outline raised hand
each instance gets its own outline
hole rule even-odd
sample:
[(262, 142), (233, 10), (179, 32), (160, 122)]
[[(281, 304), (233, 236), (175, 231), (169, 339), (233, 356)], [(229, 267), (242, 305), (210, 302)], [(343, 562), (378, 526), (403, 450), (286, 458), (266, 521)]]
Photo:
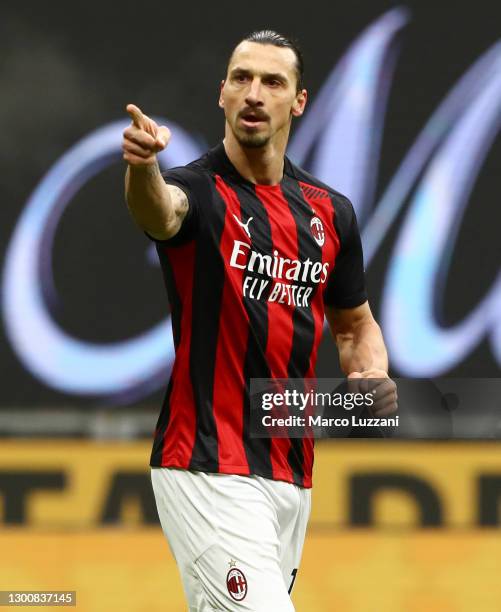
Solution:
[(146, 166), (156, 164), (156, 154), (164, 149), (167, 145), (171, 136), (170, 130), (165, 126), (160, 126), (153, 120), (143, 113), (138, 107), (133, 104), (128, 104), (126, 110), (132, 121), (131, 125), (124, 130), (123, 135), (123, 159), (128, 162), (131, 166)]

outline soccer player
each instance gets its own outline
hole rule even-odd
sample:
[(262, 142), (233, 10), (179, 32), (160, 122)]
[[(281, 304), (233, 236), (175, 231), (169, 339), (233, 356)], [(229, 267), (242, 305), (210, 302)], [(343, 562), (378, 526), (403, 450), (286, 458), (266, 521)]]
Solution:
[(273, 31), (258, 31), (241, 41), (233, 51), (220, 89), (219, 104), (225, 115), (225, 139), (189, 165), (161, 172), (155, 155), (169, 144), (170, 132), (130, 104), (126, 107), (133, 123), (124, 131), (123, 158), (127, 161), (126, 198), (132, 217), (156, 245), (169, 298), (176, 357), (157, 426), (150, 460), (152, 483), (161, 524), (179, 568), (190, 611), (229, 610), (280, 612), (294, 610), (290, 595), (299, 565), (310, 508), (313, 440), (251, 437), (249, 385), (251, 378), (312, 378), (325, 315), (338, 347), (341, 367), (348, 377), (385, 379), (378, 390), (377, 417), (396, 411), (395, 386), (388, 377), (387, 355), (380, 329), (372, 316), (366, 294), (361, 243), (353, 206), (347, 198), (292, 163), (285, 155), (292, 119), (303, 115), (308, 95), (303, 86), (303, 58), (296, 44)]

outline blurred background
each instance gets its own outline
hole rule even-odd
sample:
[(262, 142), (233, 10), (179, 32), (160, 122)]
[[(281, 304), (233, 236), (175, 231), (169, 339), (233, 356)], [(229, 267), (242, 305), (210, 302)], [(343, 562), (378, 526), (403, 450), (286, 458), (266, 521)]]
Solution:
[[(393, 375), (404, 377), (498, 378), (501, 359), (500, 125), (501, 117), (501, 8), (498, 2), (388, 2), (365, 0), (329, 4), (312, 0), (303, 5), (283, 2), (219, 3), (87, 2), (13, 3), (3, 7), (0, 28), (1, 217), (0, 434), (0, 590), (76, 590), (78, 610), (148, 612), (186, 610), (177, 570), (159, 526), (149, 476), (150, 444), (173, 357), (168, 303), (154, 249), (130, 218), (125, 205), (121, 134), (129, 122), (124, 108), (129, 101), (171, 128), (174, 139), (160, 159), (163, 168), (186, 164), (222, 139), (224, 120), (216, 101), (231, 49), (253, 29), (272, 28), (298, 39), (304, 51), (309, 102), (305, 116), (294, 124), (288, 156), (354, 201), (362, 233), (370, 302), (386, 338)], [(501, 487), (500, 442), (351, 439), (317, 443), (312, 517), (293, 597), (298, 611), (477, 612), (501, 610), (501, 588), (496, 567), (501, 551), (498, 503)], [(340, 374), (333, 342), (325, 335), (316, 375), (334, 377)]]

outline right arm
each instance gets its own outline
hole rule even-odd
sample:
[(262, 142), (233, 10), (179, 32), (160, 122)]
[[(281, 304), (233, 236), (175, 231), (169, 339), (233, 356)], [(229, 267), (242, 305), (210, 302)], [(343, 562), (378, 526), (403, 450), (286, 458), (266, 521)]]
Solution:
[(170, 138), (170, 131), (164, 126), (159, 126), (151, 119), (142, 113), (138, 107), (130, 104), (126, 108), (133, 122), (123, 133), (123, 157), (128, 163), (125, 179), (125, 196), (130, 213), (137, 224), (155, 239), (166, 240), (176, 235), (179, 230), (188, 210), (189, 204), (185, 192), (176, 186), (166, 184), (161, 174), (156, 155), (167, 146)]

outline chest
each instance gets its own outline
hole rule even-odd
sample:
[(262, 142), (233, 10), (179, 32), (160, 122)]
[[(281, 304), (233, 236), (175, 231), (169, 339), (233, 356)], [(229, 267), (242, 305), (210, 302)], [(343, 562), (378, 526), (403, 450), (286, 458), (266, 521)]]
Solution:
[(219, 229), (217, 238), (223, 248), (225, 242), (234, 241), (245, 243), (252, 250), (260, 254), (300, 261), (309, 260), (313, 262), (333, 262), (339, 246), (339, 242), (334, 225), (334, 209), (331, 201), (326, 198), (306, 198), (303, 192), (297, 184), (271, 186), (253, 186), (237, 185), (220, 181), (216, 186), (214, 199), (209, 212), (209, 226)]

